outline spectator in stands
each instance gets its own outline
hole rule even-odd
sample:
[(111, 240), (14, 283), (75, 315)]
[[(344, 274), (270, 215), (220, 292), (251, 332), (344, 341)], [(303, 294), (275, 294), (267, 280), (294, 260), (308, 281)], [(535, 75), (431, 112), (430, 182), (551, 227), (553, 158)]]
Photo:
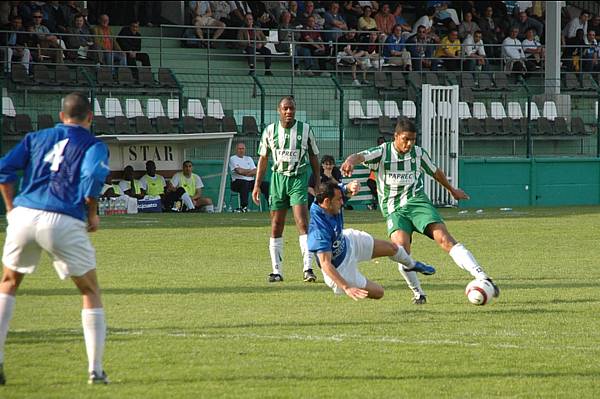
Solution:
[(67, 46), (68, 49), (75, 50), (70, 52), (72, 59), (85, 60), (89, 60), (95, 64), (99, 62), (99, 50), (89, 29), (86, 25), (84, 17), (82, 14), (78, 14), (73, 19), (74, 26), (70, 27), (68, 31), (70, 35), (66, 36)]
[(441, 23), (449, 30), (456, 29), (460, 23), (456, 10), (452, 8), (449, 8), (449, 1), (442, 1), (440, 2), (436, 2), (435, 6), (436, 10), (434, 17)]
[(500, 57), (500, 47), (495, 45), (501, 44), (505, 37), (504, 28), (500, 18), (497, 18), (494, 14), (494, 10), (492, 6), (486, 7), (483, 15), (479, 22), (480, 29), (482, 32), (482, 41), (487, 44), (486, 53), (491, 57), (496, 58)]
[(411, 26), (406, 19), (402, 14), (403, 9), (402, 4), (397, 4), (395, 9), (394, 10), (393, 15), (395, 19), (395, 24), (401, 26), (402, 30), (404, 36), (409, 36), (412, 30)]
[[(327, 64), (328, 47), (324, 44), (320, 33), (316, 28), (315, 16), (310, 15), (307, 20), (304, 29), (301, 33), (301, 43), (299, 47), (307, 48), (310, 52), (311, 56), (317, 58), (317, 62), (319, 66), (319, 70), (322, 71), (322, 76), (328, 76), (330, 72), (326, 72)], [(315, 61), (313, 57), (312, 64), (314, 68)]]
[(526, 32), (526, 36), (522, 43), (522, 47), (526, 58), (525, 63), (528, 71), (534, 71), (541, 68), (543, 59), (545, 58), (545, 49), (536, 37), (536, 33), (535, 28), (529, 28)]
[[(79, 7), (77, 1), (67, 1), (63, 8), (63, 12), (67, 23), (67, 27), (71, 27), (75, 26), (74, 20), (76, 16), (82, 14), (83, 9)], [(89, 30), (89, 26), (87, 26), (87, 20), (86, 25)]]
[[(125, 52), (127, 60), (127, 65), (131, 67), (137, 67), (137, 61), (141, 62), (142, 66), (146, 67), (150, 67), (151, 65), (149, 57), (147, 53), (141, 52), (141, 46), (140, 21), (132, 21), (129, 26), (123, 27), (119, 33), (117, 41), (121, 49)], [(137, 68), (134, 68), (134, 74), (137, 74)]]
[(124, 168), (123, 173), (123, 179), (119, 183), (120, 193), (136, 199), (143, 199), (146, 194), (145, 189), (142, 188), (140, 182), (134, 178), (134, 170), (132, 166), (129, 165)]
[(64, 56), (62, 46), (64, 45), (57, 35), (52, 34), (48, 28), (42, 24), (43, 15), (41, 10), (32, 12), (33, 26), (33, 30), (36, 34), (39, 45), (39, 55), (41, 61), (48, 60), (52, 63), (63, 63)]
[(42, 11), (45, 16), (44, 23), (48, 28), (51, 32), (62, 33), (67, 33), (68, 22), (69, 22), (65, 14), (64, 7), (60, 6), (59, 1), (48, 1), (42, 7)]
[(365, 6), (363, 9), (363, 15), (359, 18), (358, 23), (358, 29), (362, 31), (377, 30), (378, 28), (376, 20), (372, 16), (372, 8), (369, 6)]
[(595, 32), (600, 32), (600, 15), (595, 15), (588, 23), (588, 27), (587, 31), (593, 30)]
[[(372, 203), (366, 206), (370, 210), (377, 210), (378, 204), (378, 197), (376, 179), (375, 171), (371, 170), (368, 178), (366, 184), (371, 194), (372, 198)], [(384, 136), (377, 137), (377, 147), (386, 142), (386, 141)]]
[(27, 35), (23, 30), (22, 18), (18, 15), (10, 16), (10, 21), (9, 25), (2, 28), (3, 30), (10, 31), (2, 34), (2, 40), (0, 43), (1, 46), (6, 46), (6, 58), (8, 62), (6, 70), (11, 72), (11, 63), (21, 63), (25, 68), (28, 73), (31, 60), (31, 55), (30, 51), (27, 47)]
[(448, 35), (441, 40), (440, 45), (436, 50), (435, 55), (437, 59), (435, 62), (434, 69), (438, 69), (442, 67), (449, 71), (455, 71), (460, 70), (461, 50), (461, 44), (459, 39), (457, 30), (455, 29), (449, 31)]
[(297, 23), (305, 27), (307, 26), (308, 22), (308, 18), (312, 16), (314, 20), (314, 29), (319, 30), (323, 29), (325, 21), (323, 17), (316, 12), (315, 11), (315, 6), (313, 0), (305, 2), (304, 10), (297, 19)]
[(196, 28), (196, 34), (199, 39), (204, 39), (203, 29), (215, 29), (212, 38), (213, 42), (209, 40), (209, 46), (212, 48), (216, 48), (216, 41), (221, 36), (224, 31), (225, 25), (224, 23), (214, 18), (209, 1), (190, 1), (190, 8), (194, 16), (193, 20), (193, 24)]
[(321, 159), (320, 176), (320, 182), (317, 182), (314, 174), (311, 174), (308, 183), (308, 204), (311, 205), (314, 201), (316, 193), (315, 191), (317, 186), (321, 183), (325, 183), (331, 181), (337, 184), (342, 183), (342, 175), (340, 169), (336, 166), (335, 159), (330, 155), (324, 155)]
[(288, 3), (288, 7), (287, 11), (290, 13), (291, 17), (291, 22), (294, 26), (297, 22), (297, 19), (299, 14), (298, 3), (297, 1), (289, 1)]
[(191, 211), (198, 210), (210, 213), (214, 212), (213, 202), (211, 198), (202, 196), (202, 189), (204, 185), (200, 177), (192, 172), (192, 161), (186, 160), (183, 164), (183, 168), (181, 172), (177, 172), (167, 184), (167, 192), (176, 193), (185, 206), (183, 210)]
[(351, 68), (353, 83), (356, 87), (362, 85), (357, 78), (357, 67), (365, 68), (363, 64), (359, 64), (358, 60), (365, 56), (366, 52), (362, 50), (355, 30), (352, 30), (345, 33), (338, 39), (336, 49), (336, 61), (339, 65), (352, 67)]
[(156, 166), (155, 162), (150, 160), (146, 162), (146, 174), (139, 180), (140, 184), (140, 189), (144, 190), (146, 195), (145, 195), (144, 199), (152, 200), (153, 199), (161, 199), (164, 207), (165, 201), (165, 196), (166, 182), (164, 177), (156, 173)]
[(326, 32), (325, 35), (326, 40), (333, 41), (337, 41), (339, 37), (343, 35), (342, 31), (347, 31), (348, 27), (345, 21), (342, 16), (339, 12), (339, 3), (333, 1), (330, 5), (329, 11), (325, 13), (325, 19), (324, 30), (332, 30), (336, 32)]
[(349, 29), (358, 29), (358, 19), (363, 15), (363, 10), (361, 6), (357, 2), (351, 1), (343, 1), (342, 5), (340, 13), (341, 13), (343, 18), (346, 22)]
[(486, 71), (488, 68), (488, 63), (482, 38), (482, 32), (478, 30), (472, 35), (468, 35), (463, 44), (464, 65), (464, 69), (470, 71), (478, 70), (481, 71)]
[(416, 71), (429, 70), (432, 68), (432, 57), (434, 50), (434, 46), (433, 44), (427, 35), (427, 31), (424, 26), (420, 26), (417, 31), (417, 33), (409, 38), (406, 43), (406, 47), (409, 51), (411, 55), (412, 69)]
[[(240, 206), (239, 211), (244, 212), (248, 211), (248, 196), (252, 191), (254, 187), (256, 171), (256, 166), (252, 158), (246, 155), (246, 147), (244, 143), (238, 143), (236, 146), (236, 154), (230, 157), (229, 165), (231, 176), (231, 190), (240, 194)], [(269, 182), (263, 181), (261, 184), (260, 189), (264, 197), (268, 202), (269, 194)]]
[(435, 7), (428, 7), (426, 13), (426, 14), (422, 16), (417, 20), (413, 26), (412, 35), (416, 34), (419, 26), (425, 27), (427, 36), (436, 43), (439, 39), (433, 30), (433, 21), (435, 13)]
[(400, 25), (395, 25), (391, 33), (385, 41), (383, 49), (383, 54), (385, 58), (385, 62), (394, 66), (398, 66), (405, 70), (412, 70), (411, 56), (405, 45), (405, 39), (402, 35), (402, 29)]
[(566, 47), (563, 53), (563, 58), (566, 59), (566, 66), (568, 70), (577, 72), (581, 71), (581, 66), (580, 64), (582, 53), (586, 50), (587, 46), (585, 42), (585, 34), (583, 29), (578, 29), (576, 33), (575, 37), (566, 39)]
[(252, 14), (246, 14), (245, 18), (246, 22), (245, 29), (240, 29), (238, 32), (238, 44), (244, 49), (249, 67), (249, 74), (251, 75), (255, 74), (256, 65), (255, 64), (256, 52), (264, 56), (265, 70), (265, 76), (272, 76), (271, 67), (271, 51), (264, 46), (266, 43), (266, 38), (262, 30), (254, 28), (254, 18)]
[(394, 32), (396, 26), (400, 26), (400, 37), (401, 35), (402, 29), (401, 25), (396, 25), (395, 17), (391, 13), (389, 4), (384, 3), (381, 8), (379, 12), (375, 17), (377, 25), (377, 29), (384, 34), (386, 38)]
[(269, 13), (263, 1), (253, 1), (248, 3), (255, 18), (255, 26), (265, 29), (277, 29), (277, 23), (275, 19), (271, 13)]
[(363, 76), (363, 84), (370, 84), (367, 80), (366, 75), (368, 69), (373, 68), (380, 70), (384, 63), (384, 59), (379, 52), (380, 52), (380, 47), (379, 36), (377, 31), (371, 31), (368, 35), (363, 37), (361, 41), (363, 43), (362, 50), (364, 51), (364, 55), (358, 59), (358, 63), (362, 64)]
[(279, 19), (278, 34), (278, 43), (274, 45), (278, 52), (282, 52), (291, 55), (291, 46), (294, 41), (294, 33), (290, 30), (294, 28), (291, 24), (292, 16), (290, 12), (285, 10), (280, 13)]
[(464, 13), (464, 19), (458, 28), (459, 39), (462, 40), (466, 39), (467, 36), (473, 36), (476, 31), (480, 31), (479, 25), (473, 20), (473, 16), (471, 12)]
[(519, 31), (518, 27), (513, 27), (510, 32), (510, 36), (505, 39), (502, 44), (502, 50), (505, 63), (505, 70), (509, 72), (526, 72), (525, 55), (523, 50), (521, 41), (517, 38)]
[(600, 70), (598, 61), (600, 53), (600, 48), (596, 38), (596, 34), (594, 30), (588, 30), (585, 40), (586, 48), (582, 50), (581, 71), (586, 72), (597, 72)]
[(117, 63), (122, 66), (125, 66), (127, 61), (126, 58), (114, 36), (111, 28), (109, 25), (109, 16), (103, 13), (99, 18), (99, 24), (92, 29), (92, 33), (95, 38), (96, 45), (102, 52), (100, 58), (103, 64), (108, 65), (114, 65)]
[(536, 31), (539, 36), (543, 35), (543, 31), (544, 25), (540, 22), (533, 18), (529, 18), (528, 14), (524, 11), (519, 12), (519, 18), (513, 26), (519, 27), (519, 32), (518, 39), (522, 41), (525, 39), (527, 31), (532, 28)]
[(590, 16), (589, 12), (585, 10), (582, 10), (579, 17), (573, 18), (565, 27), (562, 32), (562, 35), (565, 40), (568, 39), (573, 38), (577, 35), (577, 30), (581, 29), (586, 33), (588, 29), (588, 20)]

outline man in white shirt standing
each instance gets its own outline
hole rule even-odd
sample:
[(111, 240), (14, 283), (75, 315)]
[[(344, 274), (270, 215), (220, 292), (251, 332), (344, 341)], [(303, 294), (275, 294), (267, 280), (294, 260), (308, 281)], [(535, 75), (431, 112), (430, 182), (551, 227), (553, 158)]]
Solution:
[(482, 40), (482, 32), (478, 30), (473, 33), (473, 36), (469, 35), (466, 37), (463, 43), (464, 65), (465, 70), (473, 71), (477, 69), (479, 71), (488, 69), (488, 64), (484, 47), (484, 44)]
[(510, 32), (510, 36), (504, 39), (502, 46), (502, 51), (505, 62), (505, 70), (509, 72), (513, 71), (526, 72), (525, 59), (525, 55), (523, 50), (521, 41), (517, 37), (519, 32), (519, 28), (513, 27)]
[(563, 39), (569, 39), (575, 37), (577, 30), (582, 29), (585, 33), (587, 31), (588, 20), (590, 16), (589, 12), (585, 10), (582, 10), (579, 17), (573, 18), (565, 27), (562, 32)]
[[(256, 166), (252, 158), (246, 155), (246, 147), (244, 143), (238, 143), (236, 146), (236, 154), (230, 157), (229, 163), (229, 167), (231, 175), (231, 190), (240, 194), (240, 207), (238, 210), (242, 212), (247, 212), (248, 208), (248, 195), (253, 189), (255, 181), (256, 170)], [(263, 181), (260, 188), (262, 193), (268, 201), (269, 193), (269, 183), (264, 181)]]

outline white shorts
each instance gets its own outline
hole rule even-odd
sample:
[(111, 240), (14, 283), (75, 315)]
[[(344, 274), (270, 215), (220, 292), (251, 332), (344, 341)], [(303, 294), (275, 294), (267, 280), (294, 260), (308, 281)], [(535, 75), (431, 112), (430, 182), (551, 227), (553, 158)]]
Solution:
[[(344, 229), (342, 233), (346, 237), (348, 246), (346, 256), (343, 262), (337, 269), (338, 273), (345, 279), (348, 284), (360, 288), (365, 288), (367, 283), (367, 278), (358, 271), (358, 263), (364, 261), (371, 260), (373, 251), (374, 241), (372, 236), (365, 232), (353, 229)], [(344, 291), (336, 285), (330, 277), (323, 273), (325, 284), (331, 288), (338, 295), (344, 294)]]
[(96, 255), (88, 236), (86, 223), (80, 220), (64, 214), (21, 207), (16, 207), (7, 215), (8, 225), (2, 260), (4, 265), (10, 269), (20, 273), (29, 274), (34, 272), (39, 262), (42, 248), (52, 256), (54, 268), (61, 279), (65, 279), (70, 276), (81, 276), (91, 270), (96, 268)]

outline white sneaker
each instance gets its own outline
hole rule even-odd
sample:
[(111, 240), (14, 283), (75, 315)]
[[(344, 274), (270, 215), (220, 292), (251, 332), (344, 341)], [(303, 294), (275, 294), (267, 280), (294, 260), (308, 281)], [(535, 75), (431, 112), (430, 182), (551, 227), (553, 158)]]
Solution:
[(355, 79), (352, 84), (355, 86), (361, 86), (361, 84), (359, 80)]

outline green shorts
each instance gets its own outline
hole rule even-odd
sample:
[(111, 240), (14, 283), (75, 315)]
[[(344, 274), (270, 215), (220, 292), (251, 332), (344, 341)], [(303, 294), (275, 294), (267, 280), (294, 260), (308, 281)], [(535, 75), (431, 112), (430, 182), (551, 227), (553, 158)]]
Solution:
[(296, 176), (286, 176), (280, 173), (274, 172), (271, 179), (269, 197), (270, 210), (273, 211), (287, 209), (291, 206), (308, 204), (308, 173), (303, 173)]
[(417, 231), (424, 235), (427, 225), (434, 223), (443, 223), (443, 219), (431, 202), (426, 196), (422, 195), (411, 198), (406, 205), (396, 210), (387, 216), (387, 231), (389, 236), (397, 230), (401, 230), (411, 234), (415, 231)]

